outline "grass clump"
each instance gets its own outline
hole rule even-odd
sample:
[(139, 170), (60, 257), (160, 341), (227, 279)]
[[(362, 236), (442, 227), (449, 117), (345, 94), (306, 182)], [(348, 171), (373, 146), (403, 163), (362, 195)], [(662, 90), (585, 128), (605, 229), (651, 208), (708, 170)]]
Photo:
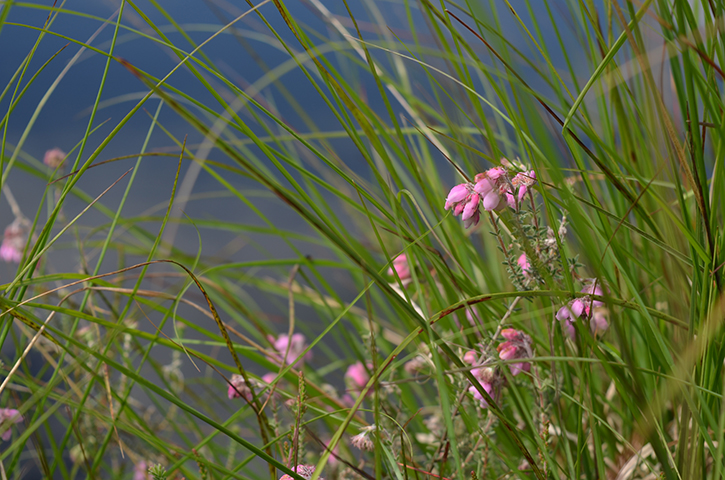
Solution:
[[(502, 1), (450, 3), (366, 0), (357, 3), (264, 1), (242, 6), (211, 0), (179, 12), (158, 2), (119, 0), (106, 17), (59, 0), (53, 5), (0, 1), (0, 38), (30, 38), (27, 49), (2, 79), (1, 188), (8, 206), (2, 246), (0, 429), (0, 478), (408, 479), (550, 479), (721, 478), (723, 471), (723, 197), (722, 7), (713, 1), (643, 2)], [(62, 91), (85, 99), (61, 145), (35, 145), (44, 119)], [(94, 79), (92, 90), (67, 81), (75, 72)], [(244, 67), (229, 63), (244, 52)], [(96, 30), (68, 29), (83, 22)]]

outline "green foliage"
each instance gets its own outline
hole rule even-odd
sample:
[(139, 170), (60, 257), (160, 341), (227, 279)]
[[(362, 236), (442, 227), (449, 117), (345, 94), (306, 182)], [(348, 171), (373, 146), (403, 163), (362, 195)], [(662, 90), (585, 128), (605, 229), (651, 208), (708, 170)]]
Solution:
[[(725, 199), (722, 17), (725, 7), (713, 1), (533, 1), (445, 2), (390, 0), (284, 2), (273, 0), (243, 6), (220, 1), (189, 2), (220, 20), (191, 23), (163, 2), (120, 0), (118, 13), (106, 18), (66, 3), (0, 1), (0, 39), (8, 50), (16, 31), (34, 38), (1, 80), (0, 187), (11, 210), (0, 256), (7, 262), (0, 299), (0, 409), (0, 431), (0, 474), (14, 480), (31, 471), (47, 478), (146, 478), (284, 479), (549, 479), (722, 478), (725, 465), (723, 212)], [(79, 72), (95, 86), (83, 105), (83, 128), (63, 130), (66, 151), (40, 158), (43, 117), (67, 91), (67, 73)], [(443, 208), (452, 186), (463, 184), (468, 196), (453, 203), (477, 208), (466, 229), (455, 207)], [(73, 22), (101, 29), (90, 37)], [(172, 61), (149, 61), (149, 51)], [(495, 209), (489, 191), (502, 197)]]
[(168, 477), (166, 470), (159, 464), (149, 467), (148, 472), (154, 480), (166, 480)]

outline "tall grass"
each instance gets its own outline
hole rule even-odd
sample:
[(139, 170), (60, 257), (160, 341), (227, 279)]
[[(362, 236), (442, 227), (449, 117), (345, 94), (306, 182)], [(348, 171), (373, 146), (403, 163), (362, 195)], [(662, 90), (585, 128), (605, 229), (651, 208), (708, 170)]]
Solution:
[[(5, 51), (18, 33), (35, 35), (32, 46), (2, 81), (2, 190), (12, 213), (1, 253), (15, 273), (2, 279), (2, 384), (0, 431), (11, 437), (0, 445), (0, 478), (316, 478), (470, 479), (722, 478), (724, 465), (723, 304), (723, 79), (723, 4), (709, 0), (663, 1), (492, 0), (488, 2), (268, 0), (243, 6), (220, 1), (185, 2), (183, 7), (215, 12), (219, 24), (181, 24), (178, 9), (167, 2), (118, 0), (105, 18), (65, 0), (56, 3), (0, 1), (0, 40)], [(87, 125), (43, 163), (31, 140), (68, 74), (80, 70), (95, 82), (91, 103), (80, 105)], [(501, 192), (501, 204), (493, 209), (481, 195), (480, 221), (469, 229), (444, 205), (454, 184), (480, 184), (482, 171)], [(98, 29), (88, 38), (67, 26), (79, 21)], [(507, 207), (504, 193), (518, 194), (522, 181), (528, 192)], [(172, 67), (143, 57), (161, 51)], [(144, 135), (123, 136), (131, 124)], [(33, 178), (48, 186), (32, 190)], [(235, 65), (240, 51), (249, 63)]]

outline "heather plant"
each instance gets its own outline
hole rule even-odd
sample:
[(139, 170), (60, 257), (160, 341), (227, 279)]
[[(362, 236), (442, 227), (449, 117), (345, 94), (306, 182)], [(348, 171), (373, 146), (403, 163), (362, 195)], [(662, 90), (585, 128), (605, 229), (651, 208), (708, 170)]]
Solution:
[[(105, 4), (0, 1), (0, 41), (9, 58), (0, 69), (2, 236), (0, 247), (0, 479), (28, 478), (349, 480), (354, 479), (720, 479), (725, 467), (725, 346), (723, 342), (723, 94), (723, 5), (709, 0), (412, 2), (406, 0), (207, 2), (110, 1)], [(66, 108), (71, 97), (76, 108), (44, 134), (51, 107)]]

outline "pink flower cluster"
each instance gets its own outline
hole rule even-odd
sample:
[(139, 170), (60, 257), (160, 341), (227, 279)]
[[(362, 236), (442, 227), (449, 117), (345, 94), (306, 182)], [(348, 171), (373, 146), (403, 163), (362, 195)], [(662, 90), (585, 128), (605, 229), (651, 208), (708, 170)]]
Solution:
[(505, 192), (509, 189), (508, 184), (509, 184), (507, 170), (503, 167), (499, 166), (490, 169), (483, 173), (477, 174), (475, 178), (476, 183), (474, 190), (480, 195), (483, 202), (483, 206), (486, 211), (498, 210), (502, 209), (506, 205), (505, 200)]
[(480, 211), (481, 205), (485, 211), (502, 210), (507, 204), (516, 210), (531, 186), (535, 183), (536, 179), (534, 171), (516, 174), (513, 179), (509, 180), (508, 171), (504, 166), (497, 166), (475, 176), (475, 183), (465, 183), (454, 186), (450, 191), (446, 199), (445, 206), (446, 210), (452, 209), (454, 216), (461, 215), (465, 228), (477, 225), (480, 219)]
[(471, 227), (477, 225), (480, 219), (480, 202), (481, 198), (479, 194), (474, 191), (474, 185), (470, 183), (465, 183), (457, 185), (451, 189), (446, 199), (445, 208), (447, 210), (452, 209), (454, 216), (461, 215), (464, 225), (466, 229)]
[[(471, 370), (471, 374), (476, 378), (483, 388), (491, 397), (495, 398), (499, 389), (501, 383), (500, 378), (493, 367), (482, 365)], [(470, 350), (464, 354), (463, 361), (471, 365), (476, 365), (480, 364), (479, 355), (475, 350)], [(488, 408), (488, 403), (483, 396), (475, 386), (471, 385), (467, 391), (473, 395), (474, 399), (479, 401), (482, 408)]]
[(598, 333), (603, 332), (609, 327), (603, 302), (593, 299), (588, 295), (595, 295), (599, 296), (603, 295), (603, 290), (601, 284), (598, 280), (594, 280), (580, 291), (587, 295), (573, 300), (558, 310), (556, 317), (562, 324), (562, 327), (570, 338), (574, 338), (575, 332), (574, 321), (580, 318), (589, 321), (591, 331), (595, 335)]
[(66, 153), (58, 147), (45, 151), (43, 162), (50, 168), (55, 169), (59, 167), (62, 163), (66, 157)]
[(12, 424), (16, 424), (23, 421), (23, 417), (17, 409), (5, 408), (0, 408), (0, 433), (1, 431), (0, 437), (4, 441), (10, 440), (11, 436), (11, 432), (10, 428)]
[[(308, 480), (311, 478), (315, 471), (315, 466), (311, 465), (298, 465), (290, 469), (302, 477)], [(294, 480), (291, 476), (287, 474), (283, 474), (279, 480)], [(325, 480), (321, 477), (320, 478), (321, 480)]]
[[(227, 393), (229, 399), (243, 398), (249, 402), (253, 402), (252, 392), (242, 376), (238, 374), (234, 374), (231, 378)], [(263, 388), (272, 383), (276, 379), (277, 375), (271, 371), (261, 377), (261, 382), (254, 379), (249, 379), (257, 389), (258, 394)]]
[[(476, 350), (470, 350), (464, 354), (463, 361), (478, 368), (471, 369), (471, 374), (476, 378), (486, 392), (495, 400), (500, 394), (501, 389), (506, 379), (502, 377), (498, 368), (487, 364), (486, 355), (480, 355)], [(497, 346), (498, 355), (501, 360), (512, 360), (528, 358), (532, 355), (531, 345), (532, 341), (528, 335), (516, 329), (508, 328), (502, 330), (501, 335), (506, 340)], [(508, 365), (513, 377), (523, 372), (530, 371), (532, 365), (528, 362), (513, 362)], [(468, 390), (473, 396), (475, 400), (479, 401), (482, 408), (488, 408), (488, 403), (477, 388), (471, 385)]]
[(532, 170), (524, 173), (517, 173), (511, 180), (511, 187), (513, 188), (505, 192), (507, 204), (514, 210), (518, 210), (522, 202), (530, 187), (534, 185), (536, 181), (536, 173)]
[[(511, 360), (530, 357), (531, 352), (531, 338), (523, 332), (514, 329), (509, 328), (501, 330), (501, 335), (507, 340), (497, 346), (500, 360)], [(530, 371), (531, 365), (529, 362), (510, 363), (509, 366), (512, 376), (516, 376), (520, 373)]]
[(239, 398), (243, 398), (249, 402), (253, 401), (251, 389), (247, 385), (242, 375), (234, 374), (230, 380), (230, 384), (228, 387), (228, 397), (231, 401), (231, 399)]
[(22, 256), (23, 250), (27, 241), (28, 228), (27, 227), (27, 220), (16, 218), (11, 224), (6, 227), (0, 249), (0, 258), (4, 261), (10, 263), (20, 263)]
[[(372, 369), (372, 365), (367, 363), (367, 367), (361, 362), (357, 362), (349, 366), (344, 376), (345, 382), (349, 389), (356, 392), (361, 392), (367, 384), (370, 379), (370, 376), (368, 370)], [(372, 392), (371, 388), (367, 393), (369, 396)]]
[(350, 439), (350, 444), (354, 447), (362, 451), (374, 451), (374, 439), (375, 431), (379, 434), (381, 439), (388, 438), (387, 432), (383, 429), (380, 429), (374, 424), (367, 426), (361, 428), (361, 432)]
[[(276, 339), (271, 336), (267, 337), (272, 344), (276, 353), (269, 357), (271, 360), (281, 364), (286, 355), (286, 364), (291, 365), (301, 363), (312, 358), (312, 352), (307, 352), (304, 357), (300, 358), (307, 347), (306, 343), (306, 339), (304, 335), (300, 333), (295, 333), (290, 337), (285, 334), (279, 335)], [(289, 353), (287, 351), (289, 345)]]

